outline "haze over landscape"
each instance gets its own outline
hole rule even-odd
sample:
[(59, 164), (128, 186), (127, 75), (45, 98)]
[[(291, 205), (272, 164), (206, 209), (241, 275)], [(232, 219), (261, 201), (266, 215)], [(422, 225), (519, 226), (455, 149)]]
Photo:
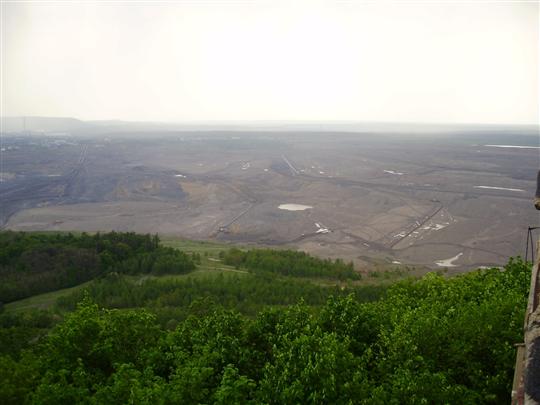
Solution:
[[(4, 228), (28, 230), (135, 230), (207, 240), (291, 246), (324, 256), (349, 258), (362, 268), (376, 262), (437, 267), (500, 265), (508, 256), (522, 253), (526, 227), (538, 218), (529, 206), (538, 160), (538, 5), (534, 3), (473, 3), (394, 4), (309, 2), (212, 3), (57, 3), (2, 3), (2, 219)], [(289, 203), (305, 204), (311, 208), (293, 213), (278, 208)], [(502, 149), (496, 145), (528, 146)]]
[(540, 272), (540, 258), (530, 260), (540, 228), (540, 183), (539, 90), (539, 3), (535, 1), (451, 2), (281, 1), (0, 1), (0, 404), (461, 404), (540, 403)]
[(174, 121), (248, 121), (259, 120), (344, 121), (538, 124), (538, 2), (441, 2), (397, 3), (298, 1), (210, 2), (53, 2), (2, 2), (2, 115), (74, 117), (85, 120)]

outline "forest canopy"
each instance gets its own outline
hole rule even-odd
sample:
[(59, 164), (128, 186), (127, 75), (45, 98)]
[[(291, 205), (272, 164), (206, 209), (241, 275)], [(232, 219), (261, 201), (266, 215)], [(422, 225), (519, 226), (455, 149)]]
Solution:
[[(530, 274), (530, 265), (520, 260), (510, 260), (504, 269), (479, 270), (452, 278), (430, 273), (420, 279), (397, 282), (385, 289), (323, 287), (301, 279), (283, 278), (281, 272), (257, 271), (247, 253), (238, 264), (241, 268), (255, 269), (252, 273), (196, 279), (190, 275), (178, 280), (147, 280), (139, 285), (130, 283), (127, 264), (122, 272), (97, 279), (87, 287), (60, 300), (55, 310), (16, 313), (4, 310), (0, 317), (0, 396), (1, 403), (59, 403), (256, 404), (330, 404), (509, 403), (515, 355), (514, 343), (522, 341), (522, 327)], [(255, 254), (253, 263), (264, 262), (271, 253)], [(150, 240), (139, 252), (149, 254), (155, 250)], [(76, 244), (65, 243), (67, 247), (82, 248)], [(139, 250), (126, 243), (134, 253)]]
[(103, 234), (99, 233), (92, 235), (84, 233), (77, 235), (69, 233), (28, 233), (7, 231), (0, 234), (0, 303), (5, 303), (43, 293), (77, 285), (112, 272), (131, 274), (145, 273), (162, 274), (178, 274), (190, 272), (196, 268), (191, 257), (178, 250), (161, 246), (157, 235), (112, 232)]

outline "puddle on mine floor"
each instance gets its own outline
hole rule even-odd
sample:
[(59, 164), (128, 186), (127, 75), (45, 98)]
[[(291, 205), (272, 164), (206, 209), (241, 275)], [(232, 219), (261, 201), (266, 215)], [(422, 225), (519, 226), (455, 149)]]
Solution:
[(308, 205), (296, 204), (292, 203), (288, 203), (286, 204), (282, 204), (277, 207), (282, 210), (295, 211), (302, 211), (308, 209), (312, 209), (313, 207)]

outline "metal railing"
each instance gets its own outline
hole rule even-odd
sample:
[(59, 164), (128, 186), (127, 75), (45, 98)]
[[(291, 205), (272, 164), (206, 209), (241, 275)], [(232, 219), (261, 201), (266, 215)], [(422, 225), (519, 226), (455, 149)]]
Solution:
[(512, 404), (519, 405), (540, 405), (540, 312), (538, 305), (540, 294), (540, 241), (536, 242), (536, 259), (533, 264), (529, 294), (527, 307), (524, 319), (524, 342), (516, 345), (517, 349), (515, 369), (512, 392)]

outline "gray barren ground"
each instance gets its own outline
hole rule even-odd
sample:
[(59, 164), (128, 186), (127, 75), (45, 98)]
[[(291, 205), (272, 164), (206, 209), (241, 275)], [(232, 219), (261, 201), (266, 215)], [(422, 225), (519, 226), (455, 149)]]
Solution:
[(513, 137), (511, 133), (493, 134), (465, 133), (429, 136), (412, 136), (387, 134), (248, 132), (171, 132), (157, 136), (150, 133), (136, 136), (51, 137), (4, 136), (2, 156), (1, 219), (4, 228), (22, 230), (134, 231), (273, 246), (292, 246), (319, 255), (353, 260), (360, 266), (376, 261), (398, 266), (408, 264), (461, 271), (472, 267), (501, 265), (511, 256), (523, 254), (527, 226), (540, 222), (532, 203), (538, 159), (538, 149), (494, 147), (485, 145), (516, 143), (534, 145), (534, 136)]

